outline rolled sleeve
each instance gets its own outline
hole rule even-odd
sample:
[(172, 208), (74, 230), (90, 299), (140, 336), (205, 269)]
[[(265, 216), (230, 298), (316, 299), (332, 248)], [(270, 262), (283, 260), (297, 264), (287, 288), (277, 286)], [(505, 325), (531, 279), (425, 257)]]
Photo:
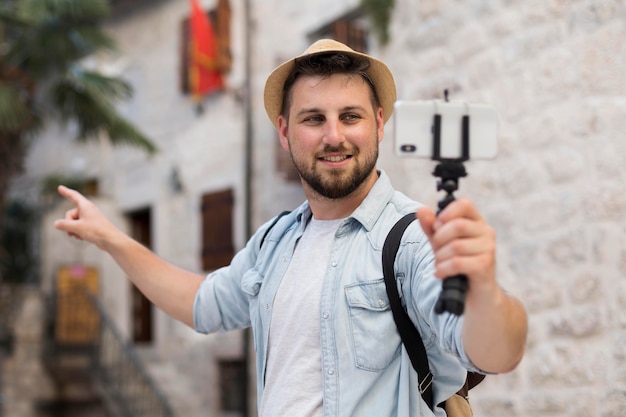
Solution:
[(222, 324), (221, 316), (216, 298), (214, 289), (215, 281), (210, 279), (208, 275), (197, 291), (194, 302), (193, 315), (193, 319), (194, 327), (197, 332), (206, 334), (225, 330)]

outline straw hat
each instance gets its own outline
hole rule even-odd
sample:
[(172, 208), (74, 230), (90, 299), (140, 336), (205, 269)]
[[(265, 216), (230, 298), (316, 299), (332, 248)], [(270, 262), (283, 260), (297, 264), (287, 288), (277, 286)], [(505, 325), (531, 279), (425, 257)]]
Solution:
[(283, 90), (285, 81), (294, 68), (295, 59), (306, 56), (332, 52), (339, 52), (354, 56), (366, 58), (371, 63), (366, 72), (369, 76), (373, 84), (383, 110), (385, 123), (392, 114), (396, 97), (396, 90), (394, 80), (390, 70), (382, 61), (365, 54), (357, 52), (345, 45), (337, 41), (329, 39), (323, 39), (315, 42), (301, 55), (286, 62), (277, 67), (269, 76), (265, 84), (264, 97), (265, 108), (269, 118), (276, 128), (278, 128), (277, 119), (281, 112), (283, 101)]

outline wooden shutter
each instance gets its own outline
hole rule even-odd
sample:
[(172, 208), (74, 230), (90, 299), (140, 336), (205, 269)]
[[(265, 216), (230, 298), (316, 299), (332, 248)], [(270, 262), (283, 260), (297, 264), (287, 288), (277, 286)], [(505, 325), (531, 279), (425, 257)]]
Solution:
[(333, 35), (336, 40), (345, 44), (356, 51), (366, 53), (368, 48), (367, 45), (366, 32), (355, 22), (349, 19), (337, 19), (332, 25)]
[(232, 67), (231, 38), (230, 34), (231, 18), (231, 9), (228, 0), (218, 0), (215, 19), (215, 31), (218, 49), (217, 64), (219, 69), (222, 74), (226, 74), (230, 72)]
[(202, 198), (201, 210), (202, 220), (202, 267), (204, 271), (213, 270), (228, 265), (234, 255), (233, 233), (232, 232), (234, 196), (231, 189), (219, 192), (206, 194)]
[[(232, 69), (231, 37), (230, 35), (231, 11), (228, 0), (219, 0), (216, 10), (206, 12), (210, 19), (214, 30), (218, 50), (217, 63), (219, 70), (222, 74), (227, 74)], [(180, 22), (179, 67), (179, 85), (180, 91), (184, 94), (190, 94), (189, 71), (189, 61), (190, 57), (189, 53), (190, 31), (190, 18), (186, 17)]]
[(190, 35), (190, 18), (188, 17), (182, 20), (180, 26), (180, 34), (179, 55), (180, 59), (179, 64), (179, 86), (180, 90), (183, 94), (187, 94), (190, 92), (189, 73), (189, 65), (190, 53), (189, 49)]

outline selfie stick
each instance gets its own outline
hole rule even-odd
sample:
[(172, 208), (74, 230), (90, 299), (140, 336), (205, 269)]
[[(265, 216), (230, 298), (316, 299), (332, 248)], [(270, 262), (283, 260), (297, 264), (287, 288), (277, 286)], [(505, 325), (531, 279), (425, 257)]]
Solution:
[[(458, 188), (458, 184), (459, 178), (467, 175), (463, 162), (469, 159), (469, 115), (463, 116), (461, 130), (461, 145), (462, 151), (461, 158), (453, 159), (441, 158), (441, 115), (435, 113), (433, 123), (433, 154), (432, 159), (440, 162), (435, 168), (433, 176), (441, 178), (437, 183), (437, 191), (445, 190), (446, 194), (438, 203), (438, 210), (437, 215), (450, 203), (456, 199), (453, 194)], [(464, 310), (467, 285), (467, 277), (464, 275), (456, 275), (445, 279), (442, 283), (442, 289), (435, 307), (435, 312), (441, 315), (445, 311), (455, 315), (462, 315)], [(448, 102), (447, 90), (444, 97)]]

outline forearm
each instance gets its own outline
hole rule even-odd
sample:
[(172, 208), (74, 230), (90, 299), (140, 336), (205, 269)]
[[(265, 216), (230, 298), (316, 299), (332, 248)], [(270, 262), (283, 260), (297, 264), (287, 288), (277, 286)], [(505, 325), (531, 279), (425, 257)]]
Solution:
[(463, 332), (463, 341), (466, 352), (470, 359), (478, 368), (487, 372), (500, 373), (512, 371), (521, 360), (523, 356), (527, 332), (527, 316), (521, 303), (513, 297), (506, 294), (501, 288), (495, 287), (491, 294), (487, 293), (468, 295), (466, 305)]
[(147, 248), (131, 238), (120, 232), (109, 238), (107, 242), (102, 244), (102, 249), (109, 253), (130, 279), (149, 300), (169, 315), (193, 328), (193, 308), (196, 291), (205, 277), (182, 269), (158, 257)]

